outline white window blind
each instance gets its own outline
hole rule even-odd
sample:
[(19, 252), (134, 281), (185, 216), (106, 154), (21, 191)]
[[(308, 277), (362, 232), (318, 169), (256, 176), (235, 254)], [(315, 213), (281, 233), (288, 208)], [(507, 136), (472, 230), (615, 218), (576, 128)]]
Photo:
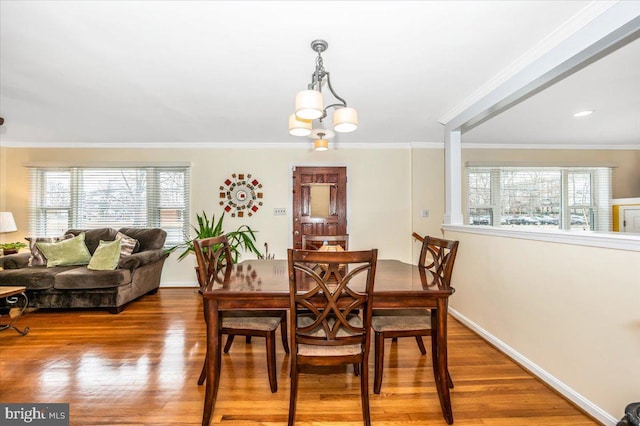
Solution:
[(532, 229), (552, 228), (576, 230), (611, 231), (611, 208), (613, 169), (609, 167), (488, 167), (467, 167), (467, 223), (473, 225), (524, 227)]
[(31, 234), (35, 236), (57, 236), (69, 229), (89, 229), (105, 227), (119, 228), (124, 227), (159, 227), (168, 231), (166, 245), (174, 245), (183, 242), (183, 236), (188, 234), (190, 170), (188, 166), (154, 167), (138, 166), (134, 167), (31, 167), (30, 172), (30, 224)]

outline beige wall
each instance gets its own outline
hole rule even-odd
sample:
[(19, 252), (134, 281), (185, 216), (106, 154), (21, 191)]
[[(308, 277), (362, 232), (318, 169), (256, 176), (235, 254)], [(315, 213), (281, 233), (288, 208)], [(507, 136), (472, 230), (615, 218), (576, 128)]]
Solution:
[[(445, 212), (444, 149), (414, 149), (411, 160), (412, 174), (412, 220), (413, 226), (411, 231), (423, 235), (443, 236), (442, 225)], [(412, 240), (412, 257), (413, 263), (417, 263), (421, 246), (419, 242)], [(421, 213), (423, 209), (429, 210), (428, 217), (422, 217)]]
[[(250, 218), (241, 219), (225, 217), (226, 230), (231, 230), (244, 223), (258, 231), (258, 247), (262, 249), (265, 242), (269, 243), (269, 251), (279, 258), (286, 258), (286, 250), (291, 244), (291, 169), (293, 165), (336, 165), (347, 166), (348, 228), (351, 249), (378, 247), (380, 258), (394, 258), (411, 261), (411, 242), (407, 237), (411, 232), (411, 149), (338, 150), (316, 153), (303, 149), (64, 149), (31, 149), (3, 148), (0, 176), (4, 180), (0, 185), (0, 200), (15, 216), (20, 231), (7, 237), (16, 241), (28, 235), (28, 171), (23, 164), (30, 162), (64, 162), (80, 164), (130, 161), (145, 162), (167, 162), (186, 161), (192, 164), (191, 210), (192, 223), (196, 212), (206, 211), (218, 215), (222, 212), (219, 202), (219, 185), (234, 172), (251, 173), (264, 184), (264, 205), (258, 213)], [(180, 263), (176, 262), (177, 255), (171, 255), (163, 271), (162, 286), (196, 284), (193, 269), (195, 258), (188, 258)], [(286, 207), (288, 216), (273, 216), (274, 207)]]
[(594, 405), (605, 411), (613, 419), (623, 417), (625, 404), (638, 400), (640, 393), (640, 307), (640, 252), (607, 249), (453, 232), (446, 232), (447, 238), (460, 240), (460, 244), (453, 279), (456, 292), (451, 299), (450, 307), (508, 346)]

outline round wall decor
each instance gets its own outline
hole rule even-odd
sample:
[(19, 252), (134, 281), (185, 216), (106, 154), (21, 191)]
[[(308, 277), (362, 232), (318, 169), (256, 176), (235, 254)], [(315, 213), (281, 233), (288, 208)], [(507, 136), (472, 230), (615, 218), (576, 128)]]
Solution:
[(250, 174), (238, 173), (233, 173), (230, 178), (226, 179), (223, 185), (220, 186), (220, 191), (219, 195), (221, 199), (220, 204), (223, 208), (225, 212), (230, 213), (232, 217), (238, 217), (251, 216), (258, 211), (263, 204), (263, 200), (262, 184)]

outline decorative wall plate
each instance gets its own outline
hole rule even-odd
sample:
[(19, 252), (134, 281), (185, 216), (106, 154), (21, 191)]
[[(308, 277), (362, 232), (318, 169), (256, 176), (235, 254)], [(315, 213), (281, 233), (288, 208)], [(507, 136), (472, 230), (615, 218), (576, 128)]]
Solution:
[(219, 195), (221, 199), (220, 204), (223, 208), (225, 212), (230, 213), (232, 217), (238, 217), (251, 216), (258, 211), (263, 204), (263, 200), (262, 184), (250, 174), (238, 173), (233, 173), (231, 177), (225, 180), (224, 184), (219, 187), (220, 191)]

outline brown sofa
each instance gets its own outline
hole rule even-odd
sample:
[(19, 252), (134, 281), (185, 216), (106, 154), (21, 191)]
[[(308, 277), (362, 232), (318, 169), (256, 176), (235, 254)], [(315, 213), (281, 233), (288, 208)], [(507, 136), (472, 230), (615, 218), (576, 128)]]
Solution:
[(121, 257), (116, 270), (91, 270), (85, 266), (29, 266), (30, 253), (19, 253), (0, 258), (0, 265), (5, 269), (0, 271), (0, 286), (26, 286), (29, 300), (29, 307), (40, 308), (107, 308), (112, 313), (120, 313), (127, 303), (143, 295), (156, 293), (159, 286), (163, 265), (168, 255), (163, 248), (167, 232), (158, 228), (123, 228), (119, 230), (108, 228), (88, 230), (70, 230), (66, 233), (77, 235), (85, 231), (85, 243), (90, 253), (94, 253), (100, 240), (113, 241), (118, 231), (137, 240), (139, 244), (131, 255)]

